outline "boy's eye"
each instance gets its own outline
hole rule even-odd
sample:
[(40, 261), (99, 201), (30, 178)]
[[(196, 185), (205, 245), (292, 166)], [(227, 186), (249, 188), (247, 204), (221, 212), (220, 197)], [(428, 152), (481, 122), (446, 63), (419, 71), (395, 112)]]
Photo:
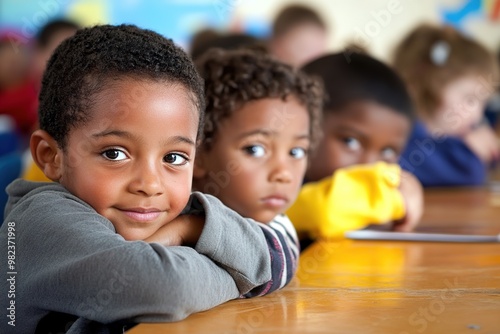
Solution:
[(361, 147), (361, 143), (355, 138), (351, 137), (347, 137), (343, 139), (344, 142), (349, 149), (355, 151), (359, 150)]
[(290, 152), (290, 155), (296, 159), (301, 159), (305, 157), (307, 153), (307, 152), (304, 148), (298, 147), (294, 147), (296, 148), (292, 148)]
[(103, 157), (104, 157), (109, 160), (116, 161), (121, 161), (126, 159), (127, 158), (126, 154), (122, 151), (117, 149), (109, 149), (101, 153)]
[(165, 154), (164, 160), (166, 163), (174, 165), (183, 165), (187, 163), (188, 162), (188, 158), (177, 153), (170, 153), (166, 155)]
[(384, 148), (381, 153), (382, 159), (385, 161), (394, 161), (396, 160), (398, 155), (396, 151), (392, 148), (389, 147), (385, 148)]
[(243, 150), (250, 155), (256, 157), (261, 157), (265, 155), (265, 149), (263, 146), (259, 145), (249, 145), (251, 146), (244, 147)]

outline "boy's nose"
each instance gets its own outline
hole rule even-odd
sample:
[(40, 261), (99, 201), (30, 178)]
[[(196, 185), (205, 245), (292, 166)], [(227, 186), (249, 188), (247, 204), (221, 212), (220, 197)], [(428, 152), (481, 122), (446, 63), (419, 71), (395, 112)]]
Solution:
[(146, 164), (141, 168), (137, 168), (134, 178), (130, 184), (130, 191), (137, 194), (141, 194), (147, 196), (155, 196), (160, 195), (164, 192), (163, 181), (161, 175), (161, 166), (159, 167), (154, 166), (154, 164)]
[(284, 158), (276, 158), (274, 160), (270, 176), (270, 180), (271, 182), (275, 182), (288, 183), (292, 181), (292, 174), (290, 168), (290, 163)]

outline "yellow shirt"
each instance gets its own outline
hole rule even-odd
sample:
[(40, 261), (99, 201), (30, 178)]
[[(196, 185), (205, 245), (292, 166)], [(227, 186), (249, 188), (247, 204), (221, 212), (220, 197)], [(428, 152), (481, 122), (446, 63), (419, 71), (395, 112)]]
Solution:
[(360, 229), (372, 224), (382, 224), (403, 218), (405, 214), (405, 206), (403, 197), (398, 189), (402, 172), (398, 165), (379, 162), (371, 165), (358, 165), (336, 170), (332, 176), (318, 182), (306, 183), (302, 188), (297, 199), (292, 206), (286, 213), (294, 225), (299, 235), (304, 234), (313, 239), (328, 239), (343, 238), (345, 232)]

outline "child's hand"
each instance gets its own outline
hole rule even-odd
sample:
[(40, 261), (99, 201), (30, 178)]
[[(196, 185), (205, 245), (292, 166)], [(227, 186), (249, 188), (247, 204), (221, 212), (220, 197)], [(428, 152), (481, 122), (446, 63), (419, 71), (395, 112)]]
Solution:
[(423, 213), (423, 187), (416, 177), (412, 174), (406, 171), (402, 171), (400, 187), (399, 188), (406, 205), (406, 214), (402, 221), (395, 223), (393, 227), (393, 231), (404, 232), (409, 232), (413, 230), (420, 220)]
[(179, 215), (178, 217), (162, 227), (152, 235), (143, 241), (151, 243), (153, 242), (161, 244), (165, 246), (192, 246), (196, 245), (204, 226), (205, 220), (204, 216), (190, 215)]
[(500, 148), (499, 144), (498, 139), (493, 131), (490, 126), (486, 125), (481, 125), (464, 136), (464, 142), (483, 162), (488, 163), (498, 159), (500, 155)]

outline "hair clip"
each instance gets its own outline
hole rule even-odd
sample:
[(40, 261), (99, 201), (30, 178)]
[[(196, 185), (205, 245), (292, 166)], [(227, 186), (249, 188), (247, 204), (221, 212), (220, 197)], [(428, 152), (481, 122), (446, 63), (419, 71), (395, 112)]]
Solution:
[(433, 64), (440, 66), (444, 65), (448, 59), (450, 52), (450, 44), (445, 41), (442, 40), (435, 42), (431, 48), (430, 54), (430, 58)]

